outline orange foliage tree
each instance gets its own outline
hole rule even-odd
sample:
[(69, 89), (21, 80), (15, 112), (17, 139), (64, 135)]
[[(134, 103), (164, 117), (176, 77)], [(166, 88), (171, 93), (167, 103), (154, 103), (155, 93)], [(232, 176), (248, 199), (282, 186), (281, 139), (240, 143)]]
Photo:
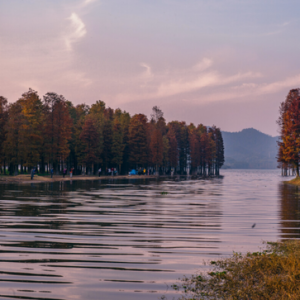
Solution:
[(129, 130), (128, 141), (130, 154), (129, 155), (129, 159), (133, 167), (145, 166), (148, 161), (148, 155), (147, 132), (147, 117), (143, 114), (136, 114), (131, 118), (129, 126)]
[(45, 136), (46, 141), (45, 143), (48, 150), (48, 159), (49, 163), (57, 169), (58, 167), (62, 167), (68, 156), (70, 151), (69, 146), (69, 142), (71, 138), (71, 129), (73, 125), (73, 122), (70, 116), (67, 104), (65, 98), (61, 95), (54, 93), (48, 93), (44, 96), (45, 114), (45, 123), (46, 121)]
[[(26, 171), (33, 167), (38, 167), (39, 171), (44, 172), (53, 166), (57, 173), (65, 168), (74, 169), (75, 175), (85, 171), (92, 174), (101, 167), (104, 173), (107, 168), (113, 167), (118, 169), (119, 173), (126, 173), (132, 168), (146, 168), (157, 173), (170, 174), (171, 170), (181, 174), (217, 174), (224, 161), (224, 148), (221, 131), (217, 127), (208, 128), (201, 124), (196, 127), (192, 124), (188, 125), (184, 122), (173, 121), (167, 124), (159, 107), (153, 106), (150, 122), (144, 114), (137, 114), (133, 116), (119, 108), (115, 110), (106, 106), (104, 102), (100, 100), (90, 106), (83, 104), (75, 106), (61, 95), (54, 93), (46, 93), (42, 102), (36, 91), (30, 89), (16, 102), (7, 106), (7, 101), (4, 97), (0, 97), (0, 159), (4, 170), (7, 163), (11, 174)], [(285, 118), (297, 110), (295, 106)], [(282, 156), (286, 158), (289, 154), (284, 150)], [(284, 141), (287, 145), (287, 137)]]
[(298, 178), (299, 176), (300, 150), (300, 89), (294, 89), (289, 92), (285, 102), (281, 103), (280, 110), (280, 116), (278, 122), (280, 126), (280, 136), (281, 140), (279, 142), (278, 161), (282, 167), (290, 167), (294, 168)]
[[(2, 165), (4, 166), (3, 170), (5, 173), (5, 164), (6, 166), (5, 159), (5, 155), (4, 146), (6, 138), (7, 129), (6, 125), (8, 120), (8, 110), (7, 99), (1, 96), (0, 97), (0, 161), (2, 161)], [(2, 173), (2, 168), (0, 168), (0, 172)]]

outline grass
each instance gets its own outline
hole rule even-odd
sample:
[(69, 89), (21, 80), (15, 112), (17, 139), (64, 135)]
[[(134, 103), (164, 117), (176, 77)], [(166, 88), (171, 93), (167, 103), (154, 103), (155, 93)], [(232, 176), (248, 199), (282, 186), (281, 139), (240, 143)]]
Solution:
[[(247, 300), (280, 299), (284, 300), (289, 299), (291, 300), (300, 299), (300, 241), (294, 240), (266, 244), (266, 249), (261, 252), (248, 253), (244, 255), (235, 252), (230, 258), (209, 262), (212, 266), (212, 271), (206, 274), (198, 274), (191, 277), (184, 277), (179, 285), (172, 285), (173, 289), (182, 293), (179, 299), (186, 300), (206, 299)], [(166, 299), (163, 295), (162, 299)]]
[(286, 181), (286, 183), (296, 185), (300, 185), (300, 177), (297, 177), (289, 181)]

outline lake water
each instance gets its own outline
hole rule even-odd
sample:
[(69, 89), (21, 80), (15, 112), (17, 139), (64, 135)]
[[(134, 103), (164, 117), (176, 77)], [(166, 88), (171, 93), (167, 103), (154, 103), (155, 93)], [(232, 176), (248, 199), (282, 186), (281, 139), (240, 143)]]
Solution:
[(286, 238), (300, 238), (300, 194), (297, 187), (283, 185), (279, 170), (222, 170), (223, 178), (203, 180), (185, 180), (179, 181), (174, 178), (162, 181), (150, 180), (104, 180), (22, 185), (0, 185), (0, 299), (80, 299), (84, 300), (103, 299), (159, 299), (163, 294), (172, 297), (174, 293), (170, 287), (180, 276), (193, 274), (200, 270), (205, 270), (204, 261), (223, 257), (235, 251), (242, 252), (259, 250), (263, 240), (274, 241)]

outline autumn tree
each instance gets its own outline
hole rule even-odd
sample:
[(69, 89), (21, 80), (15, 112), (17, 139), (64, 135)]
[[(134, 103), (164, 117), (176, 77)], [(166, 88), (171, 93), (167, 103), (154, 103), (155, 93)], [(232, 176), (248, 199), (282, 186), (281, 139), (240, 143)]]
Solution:
[(281, 103), (280, 110), (280, 116), (278, 122), (280, 126), (280, 136), (281, 140), (279, 143), (278, 161), (282, 164), (289, 165), (293, 167), (296, 171), (297, 177), (299, 177), (300, 150), (300, 89), (295, 89), (290, 91), (285, 101), (286, 102)]
[(214, 131), (216, 148), (215, 161), (215, 175), (219, 175), (219, 171), (220, 169), (223, 165), (225, 160), (224, 157), (224, 144), (222, 134), (220, 128), (216, 128), (215, 126)]
[(47, 93), (44, 97), (44, 102), (46, 114), (45, 117), (46, 126), (45, 133), (46, 143), (48, 151), (48, 157), (50, 164), (54, 166), (57, 170), (58, 164), (63, 166), (68, 156), (70, 151), (69, 146), (69, 142), (71, 138), (71, 130), (73, 123), (69, 113), (68, 107), (65, 98), (61, 95), (54, 93)]
[(174, 126), (171, 126), (168, 131), (167, 136), (169, 143), (169, 149), (168, 154), (169, 158), (170, 166), (171, 167), (175, 169), (178, 165), (178, 145), (175, 131), (173, 127)]
[(130, 151), (129, 158), (130, 162), (135, 166), (144, 166), (147, 164), (148, 158), (147, 135), (147, 117), (143, 114), (136, 114), (131, 118), (129, 126), (129, 137), (128, 135), (129, 151)]
[(201, 155), (200, 136), (199, 132), (197, 129), (192, 123), (189, 127), (189, 137), (190, 149), (191, 169), (192, 173), (196, 173), (197, 171), (198, 166), (200, 166), (201, 162)]
[[(71, 162), (71, 166), (73, 166), (75, 170), (79, 167), (78, 165), (81, 157), (84, 150), (84, 146), (81, 142), (80, 136), (84, 126), (86, 118), (89, 113), (89, 106), (85, 104), (80, 104), (75, 107), (75, 115), (73, 112), (71, 115), (73, 122), (72, 133), (72, 137), (70, 141), (70, 150)], [(82, 165), (80, 165), (81, 169), (80, 168), (80, 173), (82, 170)]]
[(178, 158), (180, 173), (183, 175), (187, 167), (187, 160), (189, 153), (189, 142), (188, 129), (185, 122), (171, 121), (168, 125), (169, 128), (172, 128), (175, 133), (176, 138), (178, 147)]
[(169, 166), (170, 159), (169, 158), (169, 151), (170, 147), (169, 140), (166, 134), (165, 136), (164, 134), (163, 139), (163, 157), (162, 164), (164, 168), (164, 173), (165, 175), (166, 170)]
[(163, 148), (168, 146), (166, 143), (166, 138), (164, 143), (163, 135), (166, 133), (166, 127), (165, 120), (163, 117), (163, 112), (156, 106), (155, 105), (152, 109), (151, 120), (149, 126), (149, 134), (150, 140), (149, 144), (150, 154), (150, 162), (154, 165), (156, 166), (156, 172), (158, 176), (159, 174), (159, 168), (163, 163), (164, 156), (164, 152), (167, 150)]
[(163, 137), (161, 131), (157, 128), (155, 128), (153, 132), (152, 131), (150, 146), (151, 157), (151, 161), (156, 167), (156, 171), (158, 176), (159, 165), (160, 166), (161, 166), (163, 161), (163, 154), (164, 150)]
[(207, 147), (206, 154), (206, 163), (208, 167), (208, 175), (213, 175), (214, 169), (215, 160), (216, 156), (216, 146), (214, 132), (213, 128), (209, 128), (208, 133), (208, 142), (206, 146)]
[[(221, 131), (215, 127), (207, 128), (201, 124), (196, 127), (192, 124), (187, 126), (185, 122), (172, 121), (166, 125), (162, 110), (157, 106), (153, 106), (150, 122), (144, 114), (137, 114), (132, 117), (126, 112), (119, 109), (114, 110), (106, 106), (104, 102), (100, 100), (90, 106), (83, 104), (75, 106), (62, 96), (55, 93), (46, 93), (42, 102), (36, 91), (29, 89), (16, 103), (8, 105), (6, 98), (0, 97), (0, 158), (5, 166), (8, 161), (10, 173), (17, 173), (19, 166), (29, 169), (34, 166), (38, 166), (43, 173), (46, 163), (57, 171), (63, 167), (74, 168), (82, 171), (85, 165), (87, 171), (100, 167), (111, 167), (118, 166), (120, 173), (128, 171), (130, 167), (138, 167), (155, 166), (157, 172), (169, 173), (172, 168), (184, 175), (190, 166), (193, 173), (201, 173), (218, 174), (220, 168), (224, 162), (224, 146)], [(280, 151), (280, 160), (287, 164), (297, 164), (296, 157), (293, 153), (298, 149), (298, 141), (293, 134), (298, 127), (296, 120), (298, 108), (291, 95), (288, 101), (282, 105), (282, 139)]]
[(104, 111), (104, 115), (103, 134), (103, 148), (102, 155), (105, 166), (108, 167), (111, 165), (112, 161), (112, 152), (113, 132), (113, 120), (114, 110), (110, 108), (106, 108)]
[(125, 149), (124, 138), (124, 132), (123, 132), (121, 124), (117, 116), (114, 120), (113, 130), (112, 143), (111, 151), (112, 155), (112, 162), (113, 164), (118, 166), (119, 170), (120, 173), (121, 171), (121, 166), (123, 163), (124, 147)]
[(21, 107), (22, 111), (21, 110), (22, 118), (21, 133), (19, 141), (19, 146), (22, 153), (22, 158), (24, 165), (30, 168), (36, 166), (40, 161), (40, 153), (43, 142), (43, 126), (42, 120), (44, 119), (42, 102), (38, 95), (36, 91), (29, 89), (29, 91), (23, 94), (21, 98), (18, 101)]
[(103, 156), (107, 155), (103, 153), (104, 147), (104, 134), (105, 120), (105, 116), (106, 106), (104, 102), (100, 100), (97, 100), (96, 103), (92, 104), (89, 113), (90, 116), (93, 120), (97, 130), (98, 134), (98, 143), (99, 147), (98, 152), (100, 156), (99, 163), (101, 165), (107, 165), (107, 162), (105, 162)]
[(100, 156), (98, 152), (99, 148), (99, 136), (95, 125), (92, 118), (88, 117), (86, 119), (79, 138), (81, 143), (83, 147), (83, 149), (79, 158), (80, 162), (85, 164), (86, 166), (86, 172), (88, 173), (89, 170), (91, 170), (94, 163), (98, 163), (99, 161)]
[[(22, 152), (20, 146), (20, 142), (22, 134), (21, 125), (22, 127), (23, 122), (22, 107), (19, 101), (9, 105), (8, 110), (8, 118), (5, 130), (6, 130), (6, 138), (3, 146), (6, 158), (9, 163), (10, 168), (9, 169), (11, 175), (18, 170), (18, 165), (22, 163), (21, 156), (22, 158)], [(4, 166), (5, 169), (5, 163)]]
[[(6, 125), (8, 120), (8, 110), (7, 99), (2, 96), (0, 96), (0, 162), (1, 160), (3, 167), (4, 165), (4, 173), (5, 171), (5, 156), (4, 145), (6, 137), (7, 129)], [(0, 172), (2, 173), (2, 168), (0, 168)]]
[[(120, 109), (116, 109), (114, 115), (114, 122), (116, 122), (116, 118), (120, 124), (120, 129), (122, 133), (122, 147), (117, 147), (117, 152), (122, 149), (123, 154), (122, 159), (122, 168), (120, 164), (119, 167), (119, 173), (123, 172), (127, 173), (129, 170), (129, 128), (130, 120), (131, 118), (129, 113)], [(121, 134), (118, 135), (115, 130), (118, 127), (114, 127), (113, 132), (113, 163), (116, 163), (116, 159), (115, 161), (114, 156), (116, 153), (115, 146), (116, 140), (118, 145), (121, 141)], [(119, 130), (116, 131), (119, 132)]]

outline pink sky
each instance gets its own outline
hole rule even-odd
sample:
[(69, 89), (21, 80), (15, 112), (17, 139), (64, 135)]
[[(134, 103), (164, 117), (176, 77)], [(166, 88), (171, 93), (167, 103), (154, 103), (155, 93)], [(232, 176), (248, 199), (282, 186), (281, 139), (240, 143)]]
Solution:
[(217, 126), (226, 131), (239, 131), (250, 126), (271, 135), (278, 135), (276, 122), (280, 102), (284, 100), (289, 90), (300, 86), (299, 51), (298, 32), (300, 3), (293, 1), (223, 0), (152, 1), (82, 0), (26, 0), (0, 1), (0, 93), (14, 103), (29, 87), (38, 91), (41, 96), (50, 91), (60, 93), (75, 104), (84, 103), (91, 104), (100, 99), (113, 108), (121, 107), (132, 114), (142, 112), (149, 116), (153, 105), (157, 105), (164, 111), (167, 121), (178, 120)]

